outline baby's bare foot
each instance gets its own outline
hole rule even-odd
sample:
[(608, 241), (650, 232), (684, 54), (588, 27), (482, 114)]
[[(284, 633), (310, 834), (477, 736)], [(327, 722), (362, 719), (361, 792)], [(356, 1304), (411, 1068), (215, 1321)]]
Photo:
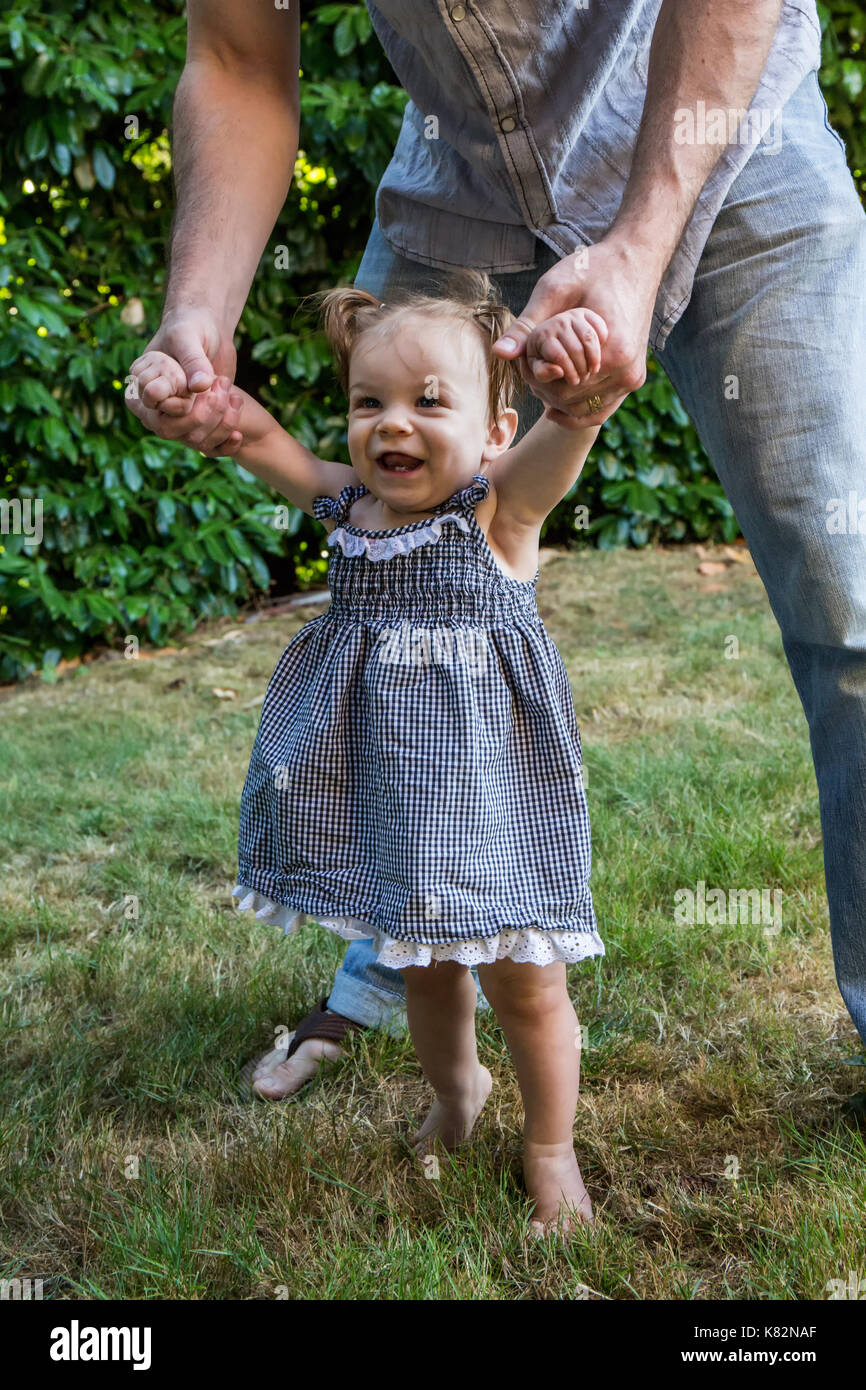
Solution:
[(487, 1068), (479, 1064), (477, 1071), (461, 1091), (448, 1096), (437, 1096), (423, 1126), (409, 1139), (417, 1154), (422, 1155), (432, 1152), (437, 1140), (446, 1150), (453, 1150), (470, 1137), (472, 1130), (492, 1088), (492, 1078)]
[(584, 1185), (572, 1144), (546, 1145), (526, 1141), (524, 1148), (523, 1163), (524, 1178), (529, 1194), (535, 1201), (530, 1231), (533, 1236), (539, 1237), (554, 1233), (567, 1236), (575, 1224), (594, 1224), (591, 1201)]

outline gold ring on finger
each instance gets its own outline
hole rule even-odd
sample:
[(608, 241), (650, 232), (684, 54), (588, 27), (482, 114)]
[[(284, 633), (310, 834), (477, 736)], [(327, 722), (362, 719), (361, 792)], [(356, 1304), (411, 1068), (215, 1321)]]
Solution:
[(602, 398), (597, 394), (587, 399), (587, 404), (589, 408), (589, 413), (595, 413), (599, 411), (603, 408)]

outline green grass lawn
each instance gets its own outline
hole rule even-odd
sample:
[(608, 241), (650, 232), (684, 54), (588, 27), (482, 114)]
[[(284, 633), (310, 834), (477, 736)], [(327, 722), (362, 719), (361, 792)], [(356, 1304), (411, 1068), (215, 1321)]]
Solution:
[[(525, 1239), (528, 1202), (520, 1183), (520, 1098), (501, 1032), (490, 1014), (479, 1018), (479, 1055), (497, 1083), (471, 1144), (430, 1179), (404, 1142), (430, 1102), (409, 1038), (359, 1034), (296, 1104), (242, 1101), (237, 1072), (327, 991), (345, 944), (317, 926), (289, 940), (233, 905), (238, 804), (266, 683), (285, 644), (321, 607), (198, 630), (181, 653), (91, 662), (50, 685), (31, 682), (0, 697), (3, 836), (0, 920), (4, 980), (2, 1098), (2, 1276), (43, 1278), (45, 1298), (826, 1299), (829, 1281), (866, 1275), (864, 1130), (841, 1107), (866, 1074), (845, 1061), (863, 1050), (833, 981), (815, 779), (804, 719), (761, 582), (750, 561), (702, 578), (694, 546), (665, 551), (548, 553), (539, 584), (540, 610), (569, 670), (583, 742), (593, 839), (593, 895), (607, 957), (569, 968), (572, 996), (586, 1033), (575, 1145), (598, 1221), (566, 1243)], [(711, 889), (782, 891), (781, 930), (746, 921), (679, 923), (674, 894), (702, 882)]]

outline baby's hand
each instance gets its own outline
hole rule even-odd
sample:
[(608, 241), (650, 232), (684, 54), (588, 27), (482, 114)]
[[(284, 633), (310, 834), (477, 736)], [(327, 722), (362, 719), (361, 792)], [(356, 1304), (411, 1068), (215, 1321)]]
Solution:
[(537, 326), (526, 341), (525, 349), (527, 369), (537, 380), (548, 382), (564, 377), (569, 384), (577, 386), (599, 371), (601, 364), (601, 345), (607, 341), (608, 329), (604, 320), (593, 309), (575, 308), (554, 315)]
[(216, 403), (222, 405), (222, 413), (214, 433), (214, 439), (224, 439), (220, 447), (202, 451), (216, 457), (238, 457), (245, 449), (257, 447), (267, 434), (279, 427), (278, 422), (257, 400), (222, 376), (218, 376), (205, 395), (212, 397)]
[(183, 405), (177, 400), (173, 415), (185, 415), (194, 406), (197, 396), (188, 392), (185, 372), (176, 360), (159, 350), (148, 350), (134, 361), (127, 376), (127, 388), (125, 394), (129, 399), (138, 400), (148, 409), (159, 409), (162, 403), (171, 398), (185, 398)]

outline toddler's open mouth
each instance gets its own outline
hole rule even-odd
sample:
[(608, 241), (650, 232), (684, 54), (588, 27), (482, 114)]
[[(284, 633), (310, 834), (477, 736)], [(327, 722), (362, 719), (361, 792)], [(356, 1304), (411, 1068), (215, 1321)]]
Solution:
[(423, 465), (423, 460), (411, 455), (398, 452), (386, 452), (378, 457), (377, 464), (385, 470), (394, 473), (410, 473), (418, 470)]

